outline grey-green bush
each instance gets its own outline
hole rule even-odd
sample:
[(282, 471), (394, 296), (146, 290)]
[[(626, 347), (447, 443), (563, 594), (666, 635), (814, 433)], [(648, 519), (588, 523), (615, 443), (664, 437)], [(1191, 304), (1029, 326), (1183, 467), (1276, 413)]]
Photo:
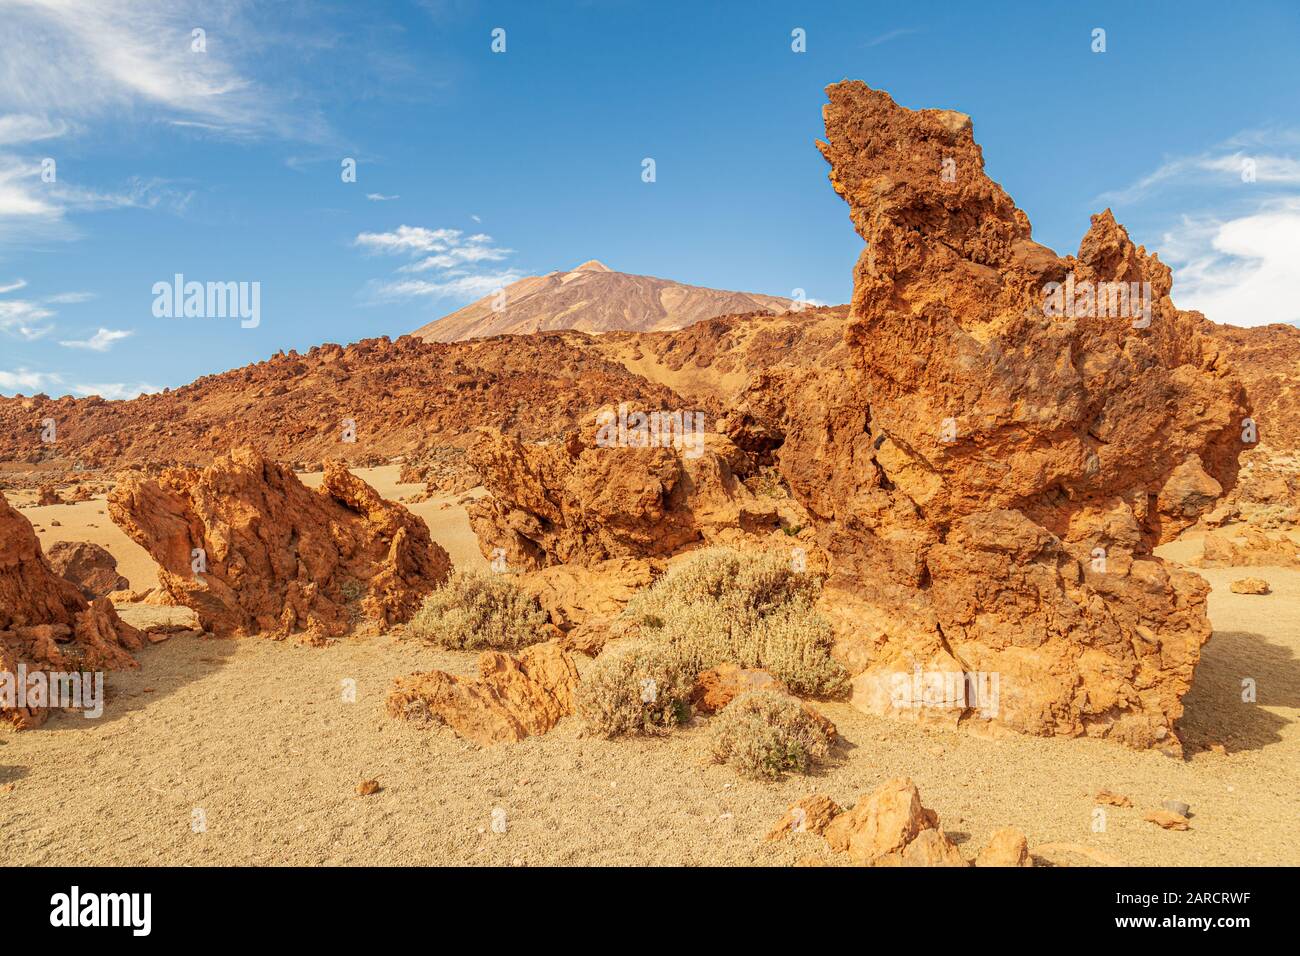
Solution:
[(710, 548), (671, 572), (633, 598), (624, 612), (647, 638), (662, 642), (692, 675), (724, 663), (766, 669), (782, 680), (796, 694), (824, 697), (838, 696), (847, 690), (848, 673), (830, 654), (833, 638), (829, 623), (813, 608), (821, 587), (818, 577), (793, 570), (789, 557), (776, 551), (750, 555), (727, 548)]
[(629, 734), (658, 734), (667, 732), (690, 717), (690, 699), (694, 678), (666, 648), (652, 643), (633, 641), (611, 647), (598, 657), (577, 688), (574, 701), (575, 711), (587, 732), (608, 738)]
[(831, 742), (821, 724), (806, 711), (799, 700), (784, 693), (762, 690), (742, 694), (726, 706), (713, 720), (710, 727), (710, 747), (714, 760), (731, 766), (744, 776), (756, 779), (778, 779), (786, 772), (804, 773), (816, 762), (828, 757)]
[(521, 591), (507, 576), (490, 573), (455, 571), (444, 585), (429, 595), (408, 624), (408, 633), (419, 639), (448, 648), (470, 650), (483, 649), (512, 650), (546, 639), (547, 616), (530, 596)]

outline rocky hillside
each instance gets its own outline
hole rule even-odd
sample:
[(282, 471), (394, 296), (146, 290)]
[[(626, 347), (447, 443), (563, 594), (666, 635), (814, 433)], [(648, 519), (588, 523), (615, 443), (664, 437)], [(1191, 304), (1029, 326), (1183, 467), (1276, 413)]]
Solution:
[[(131, 465), (206, 464), (237, 445), (249, 444), (275, 460), (311, 465), (335, 456), (356, 463), (377, 463), (399, 455), (412, 455), (488, 424), (532, 440), (559, 435), (596, 407), (624, 402), (662, 409), (682, 408), (683, 399), (663, 385), (652, 383), (586, 346), (587, 335), (564, 333), (539, 336), (495, 338), (455, 344), (433, 344), (411, 337), (365, 340), (348, 346), (322, 345), (304, 354), (281, 353), (264, 362), (200, 379), (184, 387), (127, 401), (37, 397), (0, 399), (0, 461), (9, 473), (37, 470), (112, 469)], [(55, 443), (41, 441), (43, 421), (55, 422)]]

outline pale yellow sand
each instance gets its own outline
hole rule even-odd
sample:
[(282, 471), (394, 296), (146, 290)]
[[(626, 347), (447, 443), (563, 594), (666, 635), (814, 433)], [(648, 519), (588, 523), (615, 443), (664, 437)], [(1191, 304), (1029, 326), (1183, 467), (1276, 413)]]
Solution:
[[(1020, 826), (1033, 844), (1080, 843), (1129, 864), (1300, 864), (1300, 723), (1300, 572), (1255, 568), (1203, 572), (1214, 587), (1210, 608), (1217, 635), (1207, 644), (1182, 727), (1191, 757), (1181, 761), (1097, 741), (1009, 737), (993, 740), (861, 715), (842, 703), (822, 706), (847, 742), (832, 766), (813, 776), (760, 785), (703, 762), (706, 725), (657, 740), (583, 740), (572, 717), (545, 736), (481, 751), (444, 730), (421, 730), (388, 719), (382, 704), (393, 676), (433, 667), (470, 674), (475, 655), (437, 650), (384, 637), (318, 649), (260, 639), (235, 642), (179, 638), (141, 652), (141, 670), (109, 675), (112, 698), (100, 721), (61, 713), (39, 731), (0, 736), (0, 864), (633, 864), (787, 864), (810, 854), (832, 859), (820, 838), (804, 833), (774, 845), (761, 839), (790, 801), (815, 789), (847, 803), (892, 775), (910, 775), (969, 858), (1000, 825)], [(1170, 833), (1140, 819), (1169, 797), (1192, 804), (1191, 831)], [(450, 549), (466, 545), (463, 508), (442, 509), (433, 535)], [(1093, 795), (1101, 786), (1132, 797), (1133, 809), (1106, 808), (1106, 832), (1093, 832)], [(1271, 581), (1273, 595), (1231, 595), (1227, 583), (1248, 573)], [(385, 788), (373, 797), (358, 797), (354, 786), (374, 776)], [(1257, 680), (1258, 704), (1241, 702), (1242, 677)], [(495, 807), (507, 811), (508, 833), (490, 831)], [(357, 702), (342, 701), (343, 680), (356, 681)], [(207, 832), (191, 832), (194, 809), (204, 810)], [(1201, 749), (1214, 741), (1229, 745), (1227, 756)]]

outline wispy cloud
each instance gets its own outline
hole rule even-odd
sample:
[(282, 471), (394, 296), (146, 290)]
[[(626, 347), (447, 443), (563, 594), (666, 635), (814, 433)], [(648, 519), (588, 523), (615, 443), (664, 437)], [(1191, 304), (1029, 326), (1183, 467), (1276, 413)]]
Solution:
[(86, 340), (62, 340), (59, 344), (64, 347), (90, 350), (101, 352), (107, 352), (115, 343), (132, 335), (133, 331), (123, 330), (112, 330), (104, 328), (99, 328), (96, 333)]
[(366, 199), (370, 201), (379, 202), (392, 201), (401, 198), (397, 195), (386, 195), (379, 193), (366, 193)]
[(13, 300), (0, 300), (0, 332), (27, 341), (33, 341), (43, 337), (53, 330), (53, 325), (47, 321), (55, 315), (53, 311), (35, 302), (17, 299)]
[(109, 400), (128, 400), (146, 394), (151, 394), (161, 391), (160, 387), (152, 384), (141, 382), (130, 383), (73, 384), (70, 388), (70, 392), (74, 395), (81, 397), (96, 395)]
[[(78, 292), (56, 294), (38, 299), (16, 298), (0, 299), (0, 333), (27, 341), (33, 341), (49, 334), (55, 328), (51, 320), (58, 314), (49, 306), (83, 302), (93, 297), (92, 293)], [(27, 288), (26, 280), (19, 279), (0, 287), (0, 294), (5, 294)]]
[(406, 279), (372, 282), (369, 287), (375, 298), (385, 299), (421, 297), (438, 298), (478, 298), (524, 277), (515, 269), (479, 269), (483, 264), (501, 262), (512, 254), (513, 250), (495, 246), (490, 235), (477, 233), (466, 236), (462, 230), (402, 225), (393, 230), (381, 233), (363, 232), (355, 238), (354, 245), (373, 253), (404, 256), (415, 259), (395, 270), (401, 274), (434, 272), (431, 279)]
[(920, 32), (913, 28), (898, 28), (879, 35), (867, 41), (863, 46), (868, 48), (877, 46), (902, 37)]
[(439, 299), (478, 299), (523, 278), (522, 274), (513, 270), (451, 276), (436, 281), (411, 279), (379, 284), (374, 288), (379, 298), (396, 299), (425, 297)]
[(1163, 191), (1237, 186), (1248, 184), (1272, 187), (1288, 187), (1300, 185), (1300, 161), (1282, 150), (1300, 147), (1300, 129), (1246, 130), (1200, 153), (1169, 158), (1152, 171), (1125, 187), (1100, 194), (1093, 201), (1097, 204), (1126, 205), (1144, 201)]
[(164, 122), (196, 124), (233, 133), (286, 132), (285, 127), (302, 123), (270, 91), (256, 84), (235, 61), (235, 56), (255, 45), (246, 2), (214, 4), (197, 0), (0, 0), (5, 29), (0, 35), (0, 106), (29, 117), (13, 121), (20, 129), (38, 130), (31, 117), (95, 117), (108, 112), (153, 109)]
[(69, 126), (64, 122), (51, 120), (44, 116), (21, 114), (0, 115), (0, 145), (14, 145), (61, 137), (68, 132)]

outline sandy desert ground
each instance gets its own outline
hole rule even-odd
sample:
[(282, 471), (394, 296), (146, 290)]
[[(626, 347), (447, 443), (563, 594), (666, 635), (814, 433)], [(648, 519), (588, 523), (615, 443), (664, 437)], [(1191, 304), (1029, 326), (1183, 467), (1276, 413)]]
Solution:
[[(1040, 864), (1209, 865), (1300, 864), (1300, 838), (1293, 827), (1300, 801), (1300, 571), (1207, 569), (1214, 637), (1205, 648), (1181, 726), (1189, 757), (1179, 760), (1096, 741), (1005, 736), (995, 740), (863, 715), (845, 704), (820, 704), (844, 738), (832, 764), (811, 777), (791, 776), (776, 784), (754, 783), (706, 760), (701, 726), (663, 739), (606, 741), (581, 737), (572, 717), (544, 736), (482, 750), (443, 730), (424, 730), (388, 719), (383, 704), (392, 677), (433, 667), (470, 674), (476, 657), (385, 637), (345, 640), (319, 650), (289, 641), (176, 638), (140, 653), (141, 669), (107, 675), (109, 701), (99, 721), (60, 713), (37, 731), (0, 735), (0, 864), (438, 864), (539, 865), (548, 864), (785, 865), (811, 857), (837, 864), (820, 837), (799, 833), (775, 844), (762, 839), (791, 801), (821, 791), (846, 806), (890, 776), (909, 775), (968, 858), (1004, 824), (1023, 828), (1032, 847), (1070, 843), (1092, 851), (1042, 850)], [(152, 561), (104, 516), (102, 499), (79, 504), (26, 509), (46, 547), (58, 539), (96, 541), (111, 549), (134, 588), (153, 586)], [(482, 563), (463, 508), (454, 496), (412, 504), (459, 566)], [(1171, 798), (1191, 804), (1191, 830), (1172, 833), (1141, 819), (1144, 812)], [(1105, 832), (1093, 832), (1094, 792), (1103, 787), (1131, 797), (1134, 808), (1107, 808)], [(388, 497), (411, 495), (419, 486), (398, 485), (392, 467), (357, 471)], [(1231, 594), (1227, 585), (1247, 573), (1269, 580), (1274, 592), (1263, 597)], [(1200, 546), (1189, 538), (1161, 550), (1166, 557), (1188, 561)], [(1242, 678), (1257, 680), (1258, 703), (1241, 702)], [(357, 796), (358, 781), (378, 778), (378, 794)], [(508, 832), (492, 832), (495, 808), (506, 810)], [(356, 702), (345, 702), (341, 686), (356, 681)], [(204, 811), (205, 833), (191, 827), (195, 809)]]

